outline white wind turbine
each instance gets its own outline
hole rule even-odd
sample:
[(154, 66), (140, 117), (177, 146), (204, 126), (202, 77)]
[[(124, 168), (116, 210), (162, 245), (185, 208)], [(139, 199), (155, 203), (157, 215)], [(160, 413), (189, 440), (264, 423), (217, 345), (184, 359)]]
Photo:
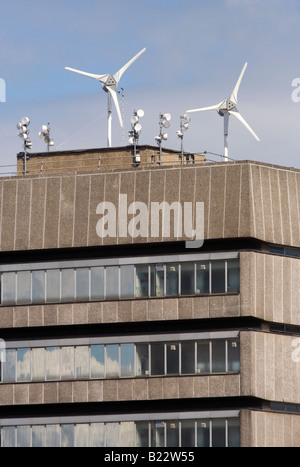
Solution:
[(238, 94), (239, 88), (248, 64), (246, 62), (239, 77), (234, 89), (232, 93), (228, 99), (221, 102), (220, 103), (210, 107), (201, 108), (197, 109), (189, 110), (185, 113), (199, 112), (213, 110), (217, 110), (220, 116), (224, 117), (224, 160), (228, 162), (228, 142), (229, 120), (229, 116), (232, 115), (236, 117), (249, 131), (254, 137), (258, 141), (260, 141), (259, 137), (255, 133), (239, 112), (237, 108), (238, 100)]
[(89, 73), (68, 67), (65, 67), (65, 69), (97, 80), (102, 83), (102, 87), (104, 91), (108, 93), (108, 134), (107, 138), (108, 142), (108, 146), (111, 147), (111, 133), (112, 111), (112, 99), (115, 105), (121, 127), (123, 128), (123, 122), (119, 105), (117, 95), (117, 87), (121, 78), (123, 74), (130, 66), (141, 54), (145, 52), (146, 48), (144, 48), (127, 63), (118, 71), (112, 75), (108, 74), (98, 75)]

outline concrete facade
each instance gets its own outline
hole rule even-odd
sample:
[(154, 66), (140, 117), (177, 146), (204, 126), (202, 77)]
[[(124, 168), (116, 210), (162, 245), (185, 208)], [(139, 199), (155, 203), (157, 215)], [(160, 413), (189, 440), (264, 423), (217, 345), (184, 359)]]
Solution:
[[(79, 416), (89, 409), (92, 415), (109, 411), (113, 402), (115, 411), (144, 411), (145, 418), (154, 408), (159, 412), (170, 411), (179, 400), (183, 411), (201, 410), (224, 413), (229, 407), (240, 412), (240, 446), (300, 446), (300, 364), (292, 358), (296, 340), (300, 335), (300, 170), (250, 161), (158, 166), (150, 166), (149, 154), (144, 153), (146, 162), (137, 167), (125, 168), (125, 162), (132, 152), (120, 149), (119, 167), (112, 170), (102, 162), (110, 157), (109, 150), (69, 154), (37, 155), (30, 160), (30, 164), (43, 162), (44, 170), (52, 159), (56, 164), (56, 173), (43, 173), (0, 179), (0, 251), (2, 272), (6, 265), (32, 264), (43, 261), (47, 264), (58, 257), (65, 261), (77, 258), (88, 260), (97, 258), (152, 256), (160, 247), (168, 255), (208, 253), (220, 257), (220, 253), (238, 252), (240, 292), (212, 293), (200, 295), (107, 300), (60, 303), (11, 304), (1, 306), (0, 329), (5, 339), (16, 341), (43, 339), (62, 339), (109, 335), (114, 336), (135, 335), (140, 328), (147, 338), (156, 333), (165, 334), (167, 343), (168, 333), (238, 331), (240, 344), (240, 370), (231, 373), (118, 378), (75, 380), (0, 382), (0, 423), (11, 409), (14, 418), (30, 418), (36, 409), (50, 417), (52, 409), (63, 418), (73, 412)], [(98, 236), (96, 228), (100, 217), (96, 207), (103, 201), (113, 203), (117, 211), (121, 194), (126, 194), (128, 203), (143, 202), (150, 211), (150, 203), (204, 203), (204, 247), (195, 251), (184, 248), (187, 235), (175, 236), (171, 219), (171, 237), (164, 237), (161, 229), (158, 237), (136, 238), (121, 235), (118, 229), (116, 238)], [(68, 157), (81, 158), (72, 170), (63, 161)], [(80, 165), (83, 159), (87, 161), (83, 171), (76, 171)], [(23, 159), (18, 157), (19, 173), (23, 170)], [(97, 157), (102, 164), (91, 167)], [(283, 409), (274, 409), (276, 404), (285, 404)]]

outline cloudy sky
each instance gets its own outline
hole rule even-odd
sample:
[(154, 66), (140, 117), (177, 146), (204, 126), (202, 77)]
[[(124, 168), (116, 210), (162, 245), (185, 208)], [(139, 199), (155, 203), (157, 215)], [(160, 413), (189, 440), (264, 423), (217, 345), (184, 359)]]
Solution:
[[(0, 165), (16, 164), (16, 153), (22, 150), (22, 143), (17, 134), (16, 124), (22, 116), (29, 116), (33, 152), (45, 151), (45, 144), (38, 136), (41, 125), (50, 122), (56, 149), (63, 150), (102, 147), (107, 145), (107, 97), (97, 81), (66, 71), (63, 67), (68, 66), (97, 74), (114, 73), (143, 48), (148, 49), (128, 70), (122, 77), (120, 85), (124, 90), (124, 99), (119, 95), (120, 105), (124, 113), (125, 128), (123, 132), (114, 111), (112, 142), (114, 146), (127, 144), (132, 111), (142, 108), (145, 113), (140, 143), (156, 145), (154, 138), (159, 132), (159, 114), (167, 112), (172, 115), (166, 146), (179, 150), (180, 144), (176, 132), (180, 123), (180, 117), (187, 109), (212, 105), (228, 98), (246, 61), (248, 65), (239, 93), (239, 110), (261, 139), (259, 144), (236, 119), (230, 121), (229, 154), (233, 159), (261, 161), (300, 168), (300, 102), (294, 102), (291, 96), (300, 97), (300, 0), (116, 0), (109, 2), (102, 0), (53, 0), (49, 2), (12, 0), (1, 4), (0, 27), (0, 76), (6, 83), (6, 102), (0, 104)], [(197, 152), (206, 151), (223, 154), (223, 119), (214, 112), (193, 114), (189, 130), (185, 133), (184, 144), (186, 150)], [(298, 78), (298, 87), (292, 87), (292, 82)], [(13, 169), (1, 167), (0, 173)]]

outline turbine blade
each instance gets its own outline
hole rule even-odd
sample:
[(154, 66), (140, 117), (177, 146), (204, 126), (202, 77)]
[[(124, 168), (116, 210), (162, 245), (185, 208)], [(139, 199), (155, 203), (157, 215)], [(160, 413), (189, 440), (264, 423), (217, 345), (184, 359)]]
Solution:
[(248, 130), (259, 143), (260, 141), (260, 139), (259, 138), (249, 125), (241, 115), (238, 111), (229, 111), (228, 113), (231, 115), (235, 116)]
[(224, 101), (222, 101), (222, 102), (213, 106), (201, 108), (189, 110), (186, 111), (186, 113), (200, 112), (205, 111), (215, 110), (219, 110), (222, 105), (223, 105)]
[(111, 95), (115, 105), (117, 112), (120, 124), (120, 125), (123, 129), (123, 122), (120, 109), (118, 100), (116, 91), (109, 87), (107, 87), (108, 93), (109, 91)]
[(70, 71), (86, 76), (100, 81), (104, 78), (108, 76), (107, 74), (103, 75), (98, 75), (89, 73), (75, 69), (69, 67), (65, 67), (66, 70)]
[(119, 70), (113, 76), (118, 84), (123, 74), (131, 65), (137, 58), (145, 52), (146, 48), (144, 48), (136, 55)]
[(230, 101), (231, 99), (237, 106), (238, 100), (238, 94), (239, 88), (245, 72), (248, 65), (248, 63), (246, 62), (239, 77), (234, 89), (230, 97)]

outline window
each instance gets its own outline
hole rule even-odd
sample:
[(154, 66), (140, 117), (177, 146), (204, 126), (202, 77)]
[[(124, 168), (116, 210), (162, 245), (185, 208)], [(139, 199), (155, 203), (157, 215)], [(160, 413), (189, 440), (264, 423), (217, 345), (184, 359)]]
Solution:
[(135, 269), (136, 271), (136, 282), (135, 297), (137, 298), (141, 298), (148, 297), (149, 295), (149, 269), (148, 265), (137, 265)]
[(136, 347), (136, 376), (145, 376), (149, 375), (149, 348), (148, 344), (137, 344)]
[(211, 290), (212, 294), (225, 293), (225, 262), (223, 261), (215, 261), (211, 263), (212, 273), (211, 271), (212, 277), (212, 281)]
[(90, 272), (89, 268), (78, 268), (76, 271), (76, 300), (79, 301), (88, 301), (90, 296), (89, 289), (89, 283), (90, 281), (89, 276)]
[(61, 379), (67, 380), (74, 379), (74, 347), (62, 347), (60, 350), (61, 365), (61, 369), (60, 374)]
[(31, 366), (30, 353), (30, 349), (28, 348), (17, 349), (17, 381), (23, 382), (26, 381), (30, 381), (31, 377)]
[(160, 376), (160, 375), (164, 375), (164, 344), (162, 343), (153, 343), (151, 346), (151, 375)]
[(46, 301), (49, 302), (55, 302), (60, 301), (60, 271), (58, 270), (48, 270), (46, 273)]
[(184, 374), (194, 374), (195, 372), (195, 342), (182, 342), (181, 345), (181, 373)]
[(104, 345), (92, 345), (91, 348), (91, 378), (103, 378), (104, 376)]
[(175, 447), (240, 447), (240, 422), (239, 418), (181, 419), (180, 414), (173, 419), (149, 421), (145, 420), (135, 421), (112, 421), (102, 422), (92, 421), (90, 424), (88, 420), (81, 423), (64, 423), (64, 418), (61, 419), (61, 423), (53, 423), (37, 425), (22, 424), (13, 426), (1, 426), (1, 447), (122, 447)]
[(197, 373), (210, 373), (210, 346), (208, 342), (198, 342), (197, 347)]
[(130, 299), (137, 299), (151, 297), (167, 297), (235, 293), (239, 293), (240, 287), (240, 272), (239, 259), (228, 259), (204, 261), (200, 258), (192, 261), (173, 262), (171, 255), (169, 260), (162, 263), (136, 264), (126, 264), (106, 266), (76, 267), (64, 267), (45, 270), (33, 270), (1, 273), (2, 305), (22, 305), (26, 304), (80, 302), (103, 300)]
[(31, 350), (32, 366), (32, 380), (35, 381), (41, 381), (45, 379), (45, 349), (41, 348), (35, 348)]
[(109, 299), (114, 299), (119, 298), (119, 267), (115, 266), (111, 266), (113, 267), (107, 267), (106, 270), (106, 298)]
[(167, 353), (167, 373), (168, 375), (173, 374), (179, 374), (179, 344), (178, 342), (176, 343), (168, 344), (166, 345)]
[(121, 266), (121, 298), (134, 298), (134, 266), (129, 265), (131, 266)]
[(106, 377), (109, 378), (114, 378), (119, 377), (119, 346), (117, 345), (107, 345), (106, 348), (106, 356), (105, 360), (106, 372)]
[(121, 377), (133, 377), (134, 375), (134, 355), (135, 351), (134, 344), (123, 344), (120, 346), (121, 356)]
[(195, 292), (195, 263), (189, 262), (187, 263), (182, 263), (181, 266), (181, 295), (193, 295)]
[(89, 358), (90, 360), (89, 347), (87, 346), (79, 346), (75, 348), (75, 372), (76, 378), (81, 379), (88, 379), (89, 377)]
[(226, 360), (225, 343), (223, 340), (217, 341), (219, 340), (216, 340), (212, 342), (212, 373), (224, 373), (226, 370)]
[(51, 380), (60, 379), (60, 370), (59, 347), (49, 347), (47, 348), (46, 349), (46, 380)]

